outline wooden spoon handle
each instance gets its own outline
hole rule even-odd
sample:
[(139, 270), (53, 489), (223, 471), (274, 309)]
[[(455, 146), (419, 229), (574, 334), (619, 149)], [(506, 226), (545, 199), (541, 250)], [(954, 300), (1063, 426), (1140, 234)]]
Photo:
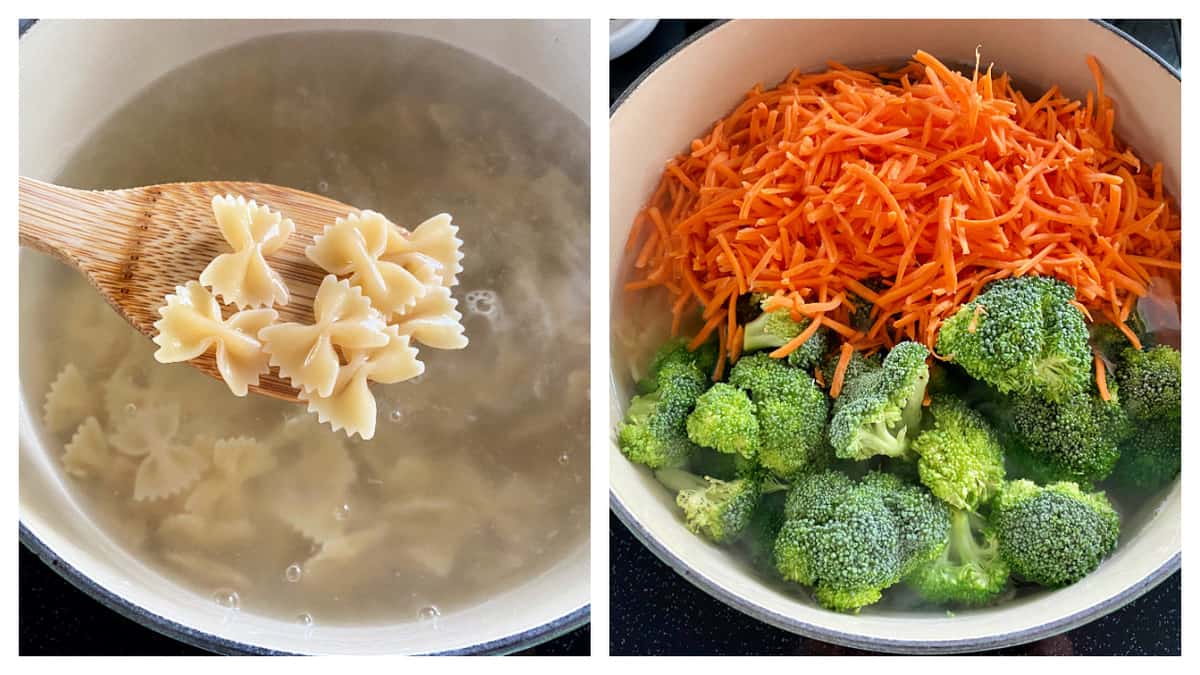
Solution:
[(154, 204), (155, 194), (148, 190), (90, 191), (67, 188), (24, 177), (19, 177), (19, 243), (55, 256), (77, 268), (93, 273), (104, 271), (118, 274), (130, 255), (121, 244), (133, 239), (130, 224), (145, 221)]

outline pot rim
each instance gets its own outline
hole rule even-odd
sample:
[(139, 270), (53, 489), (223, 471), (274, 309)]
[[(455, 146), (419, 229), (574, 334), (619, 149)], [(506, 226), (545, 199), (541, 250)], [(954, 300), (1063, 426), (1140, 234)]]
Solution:
[[(1181, 568), (1181, 551), (1177, 551), (1167, 561), (1144, 577), (1106, 599), (1067, 616), (1029, 628), (983, 637), (942, 640), (911, 640), (868, 637), (827, 628), (776, 612), (765, 606), (746, 599), (695, 569), (656, 540), (610, 487), (610, 509), (634, 536), (660, 560), (693, 585), (719, 601), (753, 618), (778, 628), (807, 637), (855, 649), (917, 655), (945, 654), (990, 650), (1028, 643), (1073, 629), (1115, 611), (1151, 590)], [(687, 38), (657, 60), (624, 90), (610, 107), (610, 119), (651, 74), (682, 51), (732, 21), (719, 19)], [(1090, 19), (1094, 23), (1128, 42), (1181, 82), (1181, 72), (1144, 44), (1106, 20)]]

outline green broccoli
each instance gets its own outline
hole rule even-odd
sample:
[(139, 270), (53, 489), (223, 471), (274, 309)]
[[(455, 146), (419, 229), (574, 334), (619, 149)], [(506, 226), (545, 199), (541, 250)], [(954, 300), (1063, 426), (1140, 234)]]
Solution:
[(825, 430), (828, 413), (828, 398), (806, 372), (760, 353), (741, 357), (731, 370), (729, 384), (750, 392), (756, 408), (759, 435), (758, 464), (781, 477), (790, 478), (824, 464)]
[(891, 349), (878, 370), (864, 369), (854, 378), (846, 381), (835, 404), (829, 428), (829, 439), (839, 458), (863, 460), (876, 455), (898, 457), (907, 455), (920, 426), (923, 400), (929, 373), (925, 360), (930, 354), (924, 346), (914, 342), (902, 342)]
[[(784, 345), (797, 336), (809, 325), (810, 319), (803, 317), (793, 321), (790, 310), (783, 308), (770, 311), (765, 311), (744, 326), (743, 351), (747, 353), (767, 349), (774, 349)], [(787, 360), (790, 365), (800, 368), (809, 369), (818, 364), (828, 349), (828, 335), (826, 329), (820, 328), (796, 349), (788, 355)]]
[(895, 584), (913, 567), (937, 555), (945, 545), (948, 537), (948, 519), (944, 506), (921, 489), (884, 474), (872, 474), (857, 483), (841, 472), (826, 471), (802, 476), (791, 489), (784, 508), (784, 519), (774, 547), (775, 566), (784, 579), (813, 587), (818, 602), (831, 609), (854, 612), (879, 600), (883, 589)]
[(1113, 472), (1113, 478), (1118, 484), (1131, 487), (1143, 493), (1154, 491), (1173, 480), (1181, 471), (1181, 421), (1177, 419), (1165, 419), (1151, 423), (1138, 425), (1137, 430), (1121, 445), (1121, 456)]
[(646, 376), (636, 384), (639, 394), (654, 392), (658, 387), (658, 376), (662, 369), (669, 364), (693, 364), (701, 372), (707, 375), (713, 373), (718, 357), (718, 344), (710, 339), (693, 351), (688, 350), (689, 339), (683, 338), (673, 338), (662, 345), (653, 356)]
[(1115, 373), (1115, 378), (1120, 388), (1122, 405), (1131, 418), (1138, 420), (1180, 419), (1181, 415), (1181, 353), (1165, 344), (1142, 351), (1130, 348), (1123, 351)]
[(1106, 402), (1094, 391), (1072, 395), (1058, 404), (1032, 396), (1009, 396), (1005, 404), (992, 409), (1016, 467), (1024, 474), (1041, 482), (1066, 481), (1088, 483), (1102, 480), (1111, 473), (1120, 456), (1120, 444), (1134, 431), (1121, 405), (1119, 388), (1114, 385), (1110, 387), (1111, 400)]
[(684, 513), (688, 529), (717, 543), (733, 542), (749, 524), (760, 494), (760, 485), (755, 479), (743, 478), (730, 481), (708, 478), (703, 479), (678, 469), (664, 469), (655, 473), (659, 481), (669, 488), (677, 491), (676, 501)]
[(697, 398), (694, 411), (689, 415), (686, 425), (688, 437), (696, 444), (712, 448), (724, 453), (737, 454), (748, 460), (753, 460), (759, 451), (759, 428), (755, 405), (744, 391), (726, 383), (717, 383)]
[(783, 397), (772, 397), (758, 403), (758, 415), (761, 443), (758, 455), (758, 464), (781, 478), (790, 479), (806, 471), (822, 468), (829, 461), (825, 433), (825, 427), (828, 414), (828, 401), (826, 395), (812, 382), (811, 386), (796, 395)]
[(936, 603), (975, 606), (987, 604), (1005, 591), (1010, 575), (1010, 568), (1000, 555), (998, 539), (994, 531), (981, 516), (973, 512), (960, 509), (951, 509), (949, 544), (938, 557), (919, 566), (904, 580), (925, 599)]
[(957, 509), (974, 509), (989, 500), (1005, 481), (1004, 454), (997, 435), (982, 415), (954, 397), (939, 395), (932, 398), (928, 416), (933, 422), (913, 443), (913, 451), (919, 455), (918, 468), (921, 481), (936, 496)]
[(905, 576), (918, 566), (938, 556), (947, 545), (949, 528), (949, 510), (946, 504), (940, 501), (922, 486), (907, 482), (895, 474), (873, 471), (865, 476), (860, 483), (863, 488), (875, 491), (880, 496), (896, 518), (900, 536), (901, 576)]
[(1084, 390), (1091, 379), (1092, 356), (1088, 343), (1088, 330), (1082, 314), (1070, 303), (1076, 298), (1073, 287), (1056, 279), (1032, 276), (1006, 279), (994, 282), (947, 320), (939, 331), (936, 348), (938, 354), (960, 365), (972, 377), (986, 382), (1001, 392), (1040, 396), (1058, 402)]
[(1000, 554), (1019, 578), (1048, 587), (1060, 587), (1074, 583), (1096, 569), (1104, 558), (1114, 550), (1119, 536), (1119, 517), (1102, 492), (1085, 493), (1074, 482), (1053, 483), (1043, 487), (1025, 479), (1006, 484), (999, 493), (993, 505), (992, 521), (998, 537)]
[(626, 412), (626, 421), (618, 428), (618, 444), (622, 452), (628, 459), (654, 469), (672, 466), (683, 466), (694, 446), (686, 434), (686, 420), (697, 399), (707, 388), (709, 380), (692, 361), (674, 360), (665, 363), (658, 369), (655, 390), (634, 397)]

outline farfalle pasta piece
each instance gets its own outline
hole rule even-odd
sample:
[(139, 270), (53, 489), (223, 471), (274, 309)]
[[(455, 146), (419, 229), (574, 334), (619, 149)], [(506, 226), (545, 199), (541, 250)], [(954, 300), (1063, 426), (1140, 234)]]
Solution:
[(279, 251), (295, 228), (293, 221), (263, 205), (259, 205), (240, 196), (225, 195), (213, 197), (212, 204), (218, 227), (233, 251), (215, 257), (200, 275), (200, 283), (211, 288), (216, 295), (240, 308), (286, 305), (290, 296), (283, 278), (269, 266), (264, 257)]
[(468, 344), (468, 339), (464, 334), (464, 328), (461, 322), (462, 316), (457, 310), (457, 300), (451, 296), (449, 289), (445, 287), (435, 287), (407, 312), (393, 320), (400, 334), (411, 336), (413, 340), (437, 349), (464, 349)]
[(123, 421), (109, 439), (112, 446), (125, 455), (141, 459), (135, 477), (133, 498), (137, 501), (158, 500), (177, 494), (197, 480), (209, 466), (209, 461), (198, 442), (185, 445), (177, 442), (180, 412), (177, 403), (151, 405), (141, 409)]
[(46, 430), (55, 434), (68, 432), (77, 427), (83, 420), (97, 412), (99, 407), (98, 397), (90, 389), (80, 370), (72, 363), (68, 363), (58, 374), (48, 389), (43, 406), (43, 422)]
[(380, 523), (369, 528), (338, 536), (322, 543), (319, 551), (305, 562), (303, 567), (305, 578), (320, 580), (335, 579), (347, 564), (383, 543), (388, 537), (388, 524)]
[(244, 512), (244, 484), (276, 467), (277, 462), (269, 447), (248, 436), (217, 440), (212, 445), (212, 461), (215, 472), (202, 480), (193, 488), (184, 505), (186, 511), (208, 518), (231, 518)]
[(166, 517), (159, 526), (156, 535), (162, 543), (173, 549), (192, 547), (204, 551), (208, 551), (247, 543), (254, 538), (255, 530), (251, 521), (243, 517), (224, 520), (211, 518), (193, 513), (177, 513)]
[(451, 215), (443, 213), (434, 216), (421, 223), (410, 233), (394, 225), (390, 228), (387, 246), (383, 254), (385, 260), (400, 263), (413, 262), (413, 254), (422, 254), (436, 261), (442, 269), (441, 274), (442, 284), (450, 288), (458, 283), (457, 275), (463, 271), (461, 263), (464, 255), (461, 250), (462, 242), (457, 236), (459, 228), (453, 225)]
[(346, 502), (347, 492), (358, 476), (356, 465), (340, 440), (331, 434), (323, 433), (294, 441), (302, 444), (297, 457), (283, 463), (280, 470), (272, 473), (267, 480), (265, 502), (278, 518), (311, 541), (319, 543), (335, 538), (343, 532), (344, 521), (337, 518), (340, 507)]
[(166, 296), (166, 305), (158, 310), (162, 318), (153, 324), (159, 333), (152, 340), (160, 347), (153, 355), (159, 363), (171, 363), (191, 360), (215, 347), (218, 370), (231, 391), (237, 396), (246, 396), (249, 385), (257, 385), (260, 375), (269, 371), (268, 358), (257, 335), (279, 317), (274, 309), (243, 310), (224, 320), (217, 299), (199, 283), (193, 281), (176, 288), (176, 294)]
[(78, 478), (97, 479), (111, 485), (117, 483), (132, 474), (131, 465), (128, 459), (115, 453), (102, 426), (95, 417), (88, 417), (78, 427), (71, 439), (65, 446), (61, 459), (64, 469), (68, 474)]
[(424, 364), (417, 359), (417, 350), (411, 347), (409, 337), (401, 334), (397, 326), (388, 326), (386, 332), (390, 341), (384, 346), (376, 349), (353, 351), (348, 354), (348, 363), (339, 367), (334, 388), (328, 396), (320, 396), (313, 392), (302, 392), (300, 398), (308, 401), (308, 411), (317, 413), (319, 423), (330, 423), (333, 431), (344, 430), (350, 437), (357, 433), (365, 440), (373, 439), (376, 423), (376, 403), (367, 383), (371, 381), (386, 384), (393, 384), (418, 376), (424, 372)]
[(367, 210), (359, 214), (351, 214), (344, 218), (337, 218), (334, 225), (326, 226), (323, 233), (314, 238), (314, 243), (306, 248), (307, 257), (326, 271), (340, 276), (349, 275), (349, 283), (362, 289), (364, 295), (370, 298), (372, 306), (387, 317), (410, 307), (427, 292), (427, 287), (418, 276), (401, 264), (379, 259), (387, 247), (391, 223), (379, 213)]
[(325, 277), (316, 295), (313, 306), (315, 323), (311, 325), (289, 322), (272, 325), (261, 330), (258, 334), (269, 357), (270, 365), (277, 366), (281, 377), (286, 377), (299, 389), (325, 397), (332, 395), (337, 382), (340, 363), (336, 346), (346, 350), (371, 349), (386, 346), (391, 340), (385, 331), (386, 321), (359, 289), (331, 274)]

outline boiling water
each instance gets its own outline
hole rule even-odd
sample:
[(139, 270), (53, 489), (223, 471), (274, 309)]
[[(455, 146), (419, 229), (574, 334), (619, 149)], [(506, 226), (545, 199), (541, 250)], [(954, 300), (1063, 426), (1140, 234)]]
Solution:
[[(40, 255), (24, 252), (21, 278), (42, 280), (23, 289), (22, 331), (22, 381), (29, 401), (41, 401), (56, 373), (71, 362), (83, 373), (87, 395), (78, 416), (95, 415), (106, 432), (145, 406), (174, 401), (182, 409), (181, 439), (249, 436), (268, 448), (276, 466), (234, 490), (238, 524), (209, 523), (193, 528), (163, 525), (181, 512), (192, 485), (173, 497), (148, 503), (132, 500), (133, 460), (116, 457), (113, 471), (63, 477), (92, 519), (137, 556), (226, 609), (274, 615), (298, 625), (429, 621), (470, 606), (543, 572), (586, 541), (588, 518), (588, 131), (585, 124), (524, 80), (461, 51), (421, 38), (364, 32), (290, 34), (254, 41), (198, 60), (160, 78), (99, 128), (56, 179), (61, 184), (85, 188), (114, 188), (174, 181), (223, 179), (268, 182), (311, 191), (384, 214), (408, 227), (439, 211), (452, 213), (464, 242), (464, 271), (455, 290), (471, 345), (464, 351), (421, 350), (427, 373), (415, 381), (374, 388), (379, 404), (378, 430), (373, 441), (347, 440), (298, 406), (260, 397), (236, 398), (220, 383), (183, 364), (159, 365), (152, 359), (153, 345), (118, 318), (80, 276)], [(57, 453), (77, 430), (74, 421), (43, 431), (44, 446)]]

